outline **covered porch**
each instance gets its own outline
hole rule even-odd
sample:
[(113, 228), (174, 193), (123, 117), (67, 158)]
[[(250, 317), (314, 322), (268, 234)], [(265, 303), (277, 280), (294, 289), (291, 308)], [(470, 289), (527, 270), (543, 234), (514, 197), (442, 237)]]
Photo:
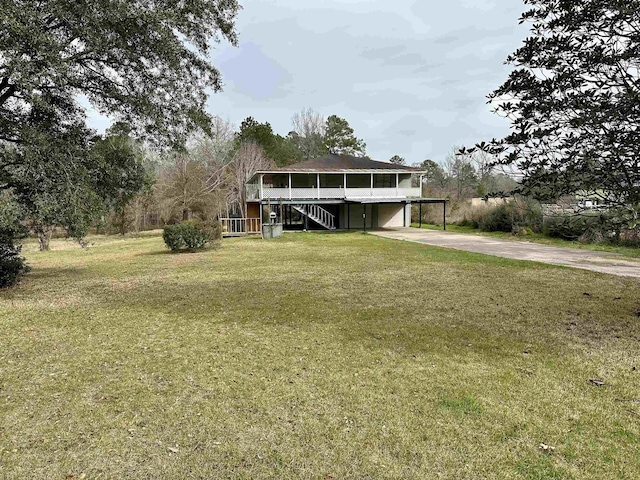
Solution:
[(392, 198), (408, 198), (419, 197), (421, 193), (420, 184), (421, 180), (419, 175), (408, 173), (284, 173), (280, 174), (260, 174), (251, 183), (247, 184), (247, 200), (273, 200), (284, 199), (288, 200), (323, 199)]

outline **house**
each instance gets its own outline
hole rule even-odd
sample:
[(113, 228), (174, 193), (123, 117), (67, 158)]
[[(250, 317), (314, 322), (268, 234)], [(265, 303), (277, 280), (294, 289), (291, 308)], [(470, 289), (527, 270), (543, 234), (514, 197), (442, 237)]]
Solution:
[(301, 162), (281, 168), (256, 171), (249, 178), (246, 187), (247, 218), (246, 225), (228, 226), (227, 231), (249, 232), (253, 225), (268, 223), (272, 212), (276, 212), (277, 222), (282, 223), (285, 229), (336, 230), (388, 228), (411, 226), (411, 203), (445, 203), (444, 199), (424, 199), (421, 194), (422, 177), (426, 172), (416, 168), (345, 155), (330, 154), (321, 158)]

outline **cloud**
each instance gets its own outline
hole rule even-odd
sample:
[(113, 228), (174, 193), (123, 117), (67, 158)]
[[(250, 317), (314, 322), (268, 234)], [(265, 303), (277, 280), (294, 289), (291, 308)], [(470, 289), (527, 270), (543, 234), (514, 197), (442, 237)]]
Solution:
[(276, 98), (281, 98), (287, 95), (286, 85), (291, 81), (291, 75), (273, 60), (263, 53), (258, 45), (253, 42), (241, 43), (237, 50), (226, 50), (219, 58), (219, 67), (224, 73), (224, 80), (227, 85), (232, 85), (237, 92), (259, 101)]
[(527, 34), (527, 26), (518, 26), (518, 18), (524, 7), (523, 3), (492, 0), (453, 0), (437, 3), (420, 0), (327, 0), (321, 2), (302, 2), (298, 0), (245, 0), (237, 24), (241, 44), (239, 48), (221, 45), (215, 51), (211, 62), (221, 70), (225, 87), (223, 92), (213, 95), (208, 104), (209, 111), (238, 124), (247, 116), (270, 122), (277, 133), (286, 134), (291, 128), (291, 117), (304, 107), (312, 107), (327, 116), (335, 114), (346, 118), (359, 136), (366, 141), (369, 153), (373, 158), (386, 159), (397, 153), (412, 163), (428, 158), (443, 159), (454, 145), (502, 136), (508, 132), (508, 122), (490, 113), (485, 97), (505, 80), (510, 70), (503, 63), (508, 54), (515, 50)]

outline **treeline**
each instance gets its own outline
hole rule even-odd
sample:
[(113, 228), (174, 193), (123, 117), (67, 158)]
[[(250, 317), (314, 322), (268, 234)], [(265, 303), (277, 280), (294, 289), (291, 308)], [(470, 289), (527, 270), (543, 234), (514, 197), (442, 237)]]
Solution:
[(246, 118), (236, 130), (230, 123), (215, 117), (210, 135), (203, 135), (190, 139), (184, 150), (159, 153), (147, 149), (143, 159), (147, 176), (151, 180), (141, 192), (133, 197), (121, 208), (113, 209), (103, 225), (104, 230), (123, 234), (132, 230), (155, 228), (195, 217), (205, 220), (232, 215), (246, 217), (246, 182), (249, 176), (257, 170), (283, 166), (332, 153), (366, 156), (365, 142), (357, 138), (346, 120), (334, 115), (326, 119), (312, 109), (305, 109), (292, 117), (292, 129), (286, 137), (276, 133), (268, 122), (261, 123), (251, 117)]
[(459, 154), (460, 148), (456, 146), (441, 164), (429, 159), (414, 165), (427, 172), (424, 178), (423, 194), (427, 196), (460, 200), (476, 197), (495, 196), (508, 196), (519, 185), (512, 177), (498, 170), (493, 158), (484, 152), (478, 151), (471, 154)]
[[(159, 228), (165, 225), (195, 218), (206, 221), (231, 215), (246, 217), (246, 179), (256, 170), (279, 167), (333, 153), (366, 157), (366, 143), (355, 135), (347, 120), (334, 115), (327, 118), (311, 109), (304, 109), (292, 117), (290, 132), (285, 136), (275, 133), (271, 125), (248, 116), (236, 129), (228, 122), (214, 116), (209, 134), (192, 137), (181, 150), (161, 150), (137, 139), (126, 124), (116, 123), (101, 137), (82, 129), (81, 153), (74, 158), (67, 139), (63, 145), (50, 144), (51, 139), (34, 140), (15, 154), (20, 156), (21, 172), (14, 172), (11, 188), (5, 191), (0, 200), (0, 223), (4, 217), (20, 226), (20, 234), (37, 236), (41, 250), (48, 250), (50, 240), (56, 232), (82, 240), (92, 228), (98, 233), (125, 234), (129, 232)], [(468, 198), (512, 189), (516, 183), (506, 175), (494, 173), (489, 157), (481, 153), (471, 156), (456, 155), (455, 148), (442, 164), (429, 160), (412, 164), (426, 170), (424, 194), (437, 197)], [(407, 163), (402, 157), (395, 155), (388, 161), (398, 164)]]
[[(137, 139), (126, 123), (115, 123), (102, 137), (79, 125), (75, 130), (65, 126), (53, 135), (32, 138), (17, 148), (6, 148), (3, 164), (10, 182), (0, 196), (0, 223), (16, 238), (30, 234), (38, 238), (41, 250), (48, 250), (51, 237), (57, 232), (82, 240), (92, 228), (101, 233), (120, 233), (156, 228), (195, 217), (205, 220), (232, 214), (246, 216), (245, 187), (248, 176), (256, 170), (285, 165), (325, 155), (330, 152), (360, 156), (366, 156), (366, 144), (356, 136), (346, 120), (334, 115), (326, 119), (311, 109), (306, 109), (292, 117), (292, 129), (286, 137), (275, 133), (269, 123), (261, 123), (250, 117), (244, 120), (237, 130), (227, 121), (213, 117), (209, 133), (192, 136), (181, 149), (161, 149)], [(50, 128), (55, 129), (55, 118), (51, 118)]]

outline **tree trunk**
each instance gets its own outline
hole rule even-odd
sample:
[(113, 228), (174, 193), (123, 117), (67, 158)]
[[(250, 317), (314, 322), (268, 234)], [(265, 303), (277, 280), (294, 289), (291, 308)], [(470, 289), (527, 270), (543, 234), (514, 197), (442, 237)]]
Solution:
[(39, 243), (39, 247), (40, 251), (50, 251), (50, 240), (54, 231), (54, 227), (46, 226), (38, 230), (37, 234)]

